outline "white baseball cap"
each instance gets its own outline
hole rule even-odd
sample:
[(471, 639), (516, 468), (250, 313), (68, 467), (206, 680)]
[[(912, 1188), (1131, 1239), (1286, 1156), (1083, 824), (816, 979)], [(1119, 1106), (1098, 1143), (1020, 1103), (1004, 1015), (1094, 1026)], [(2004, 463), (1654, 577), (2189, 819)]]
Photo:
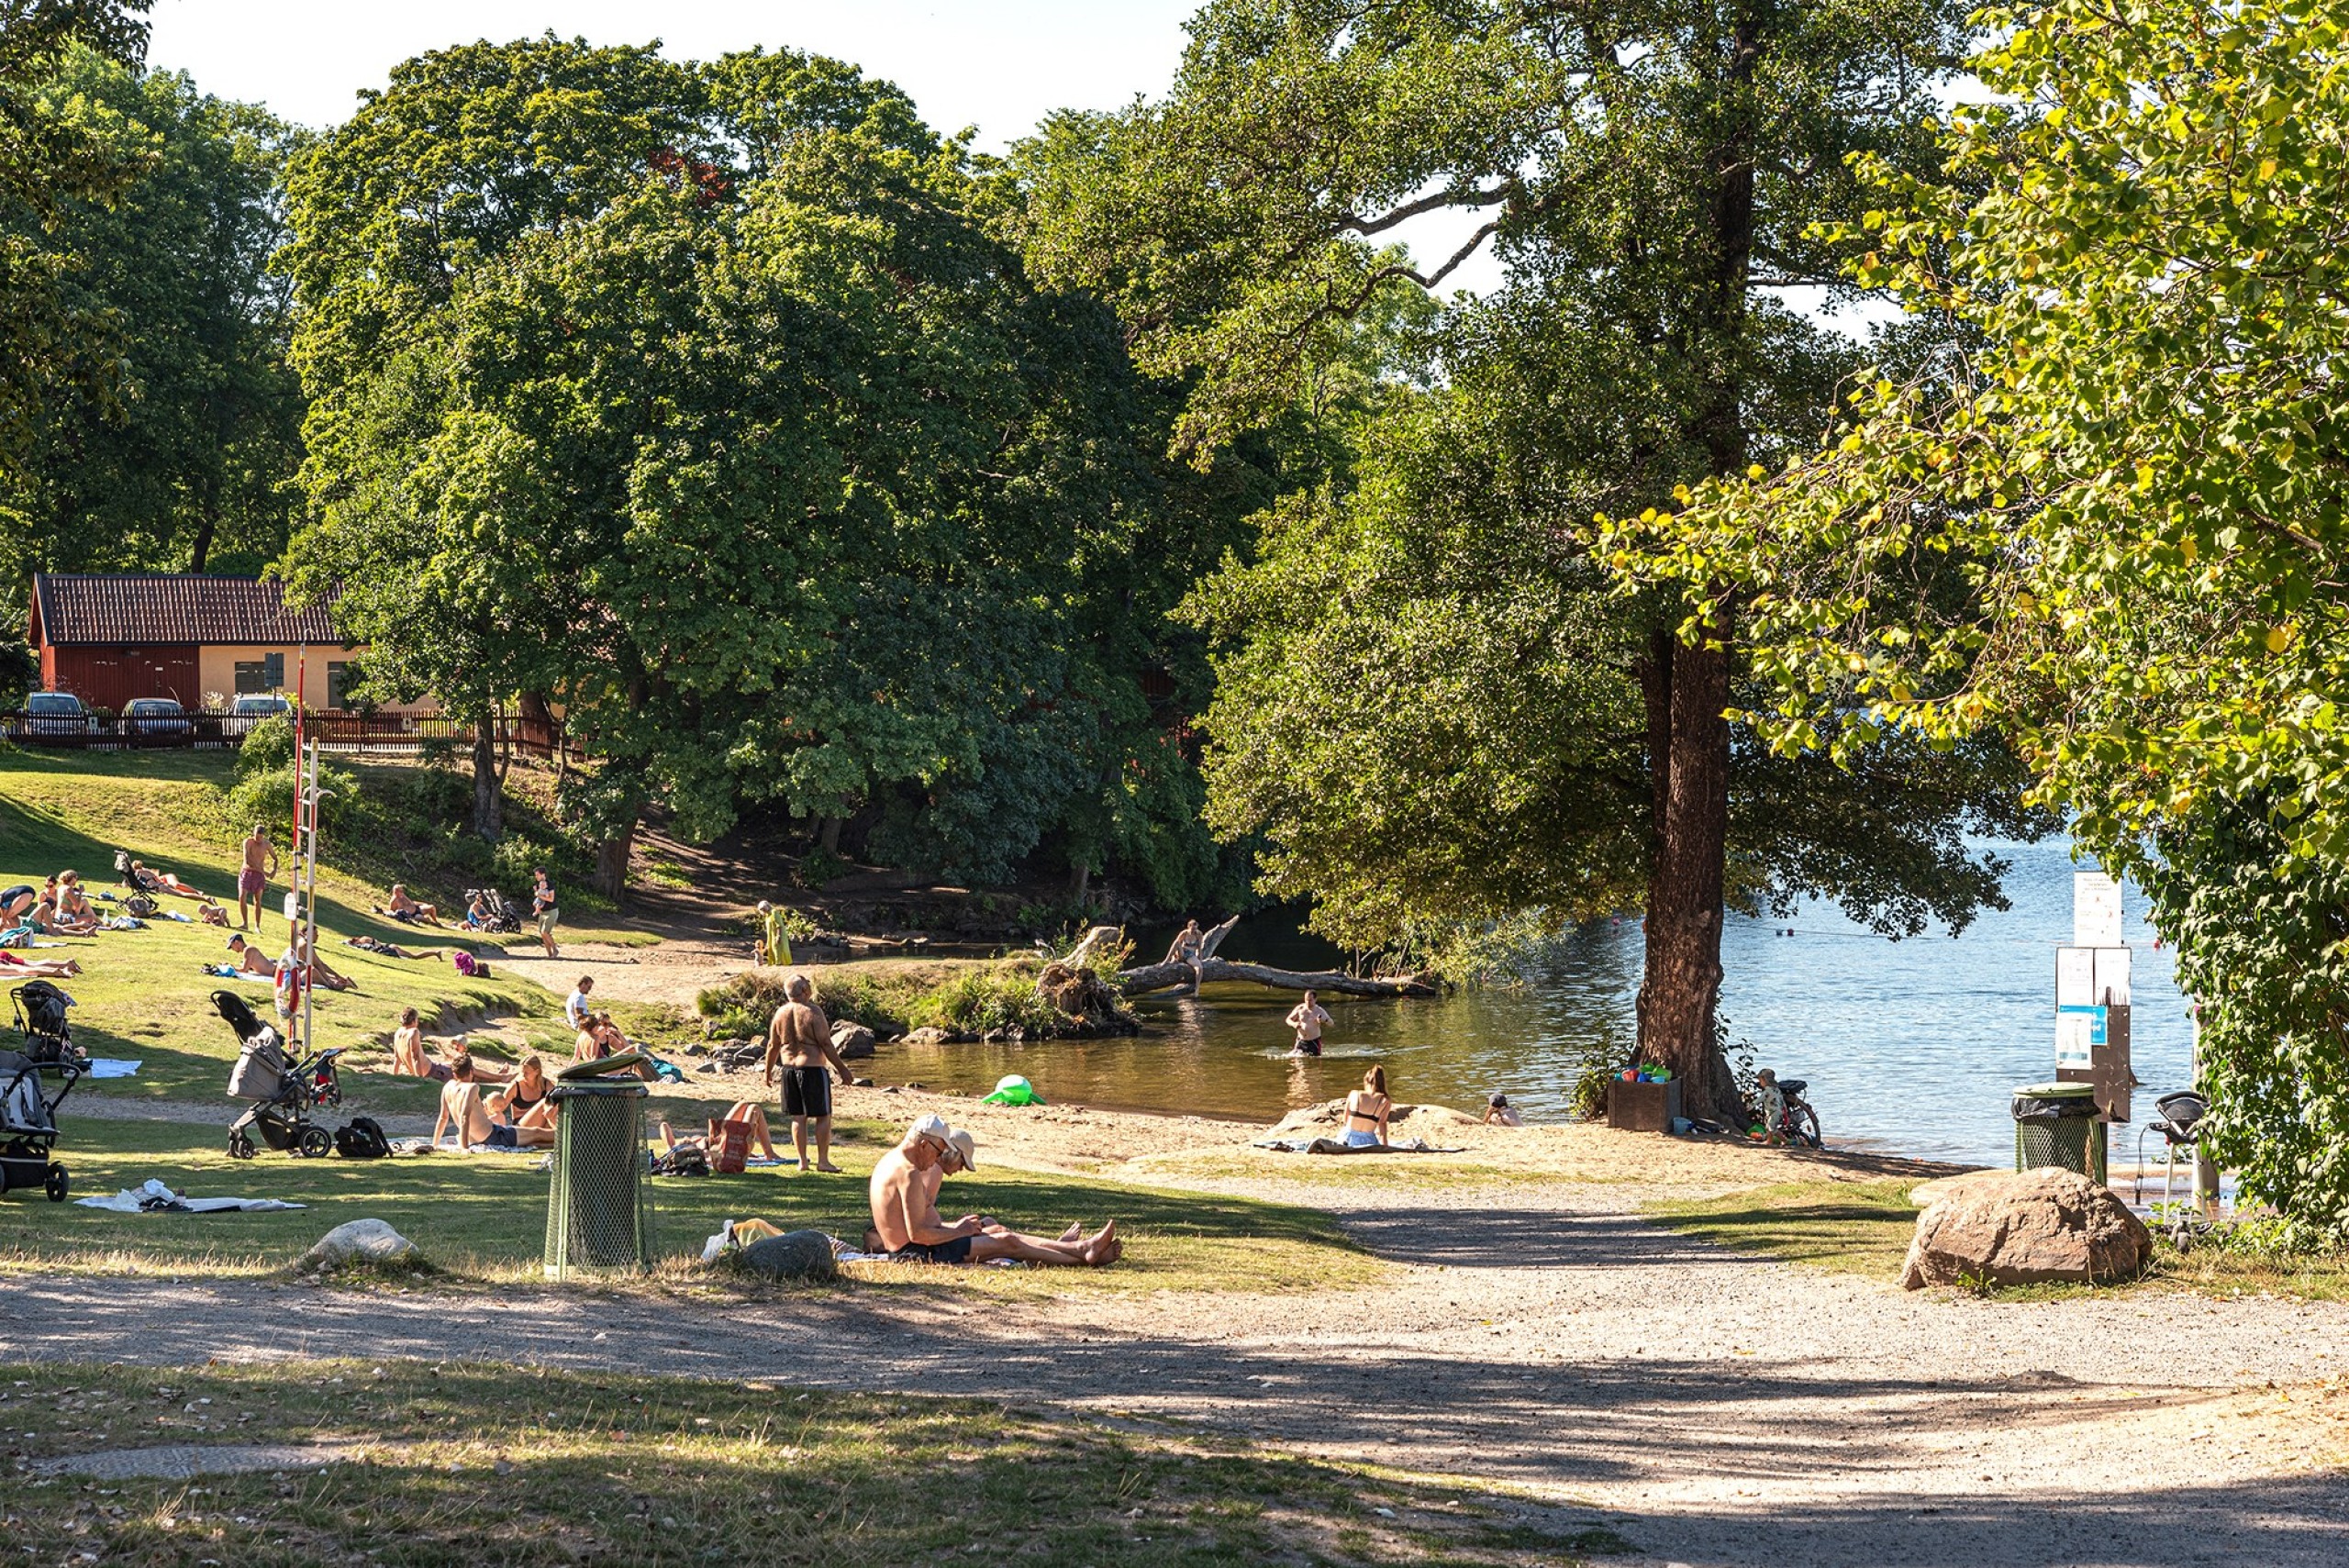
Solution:
[(952, 1129), (943, 1118), (935, 1114), (928, 1114), (914, 1121), (908, 1129), (906, 1137), (908, 1141), (918, 1139), (930, 1139), (941, 1142), (950, 1142)]

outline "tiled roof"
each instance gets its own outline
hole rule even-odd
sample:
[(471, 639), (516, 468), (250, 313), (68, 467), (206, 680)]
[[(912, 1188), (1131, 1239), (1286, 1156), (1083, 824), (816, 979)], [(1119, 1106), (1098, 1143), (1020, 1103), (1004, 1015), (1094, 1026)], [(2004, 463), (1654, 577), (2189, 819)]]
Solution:
[(281, 583), (247, 577), (163, 573), (36, 573), (32, 591), (45, 639), (52, 644), (333, 644), (340, 641), (328, 604), (295, 611), (284, 604)]

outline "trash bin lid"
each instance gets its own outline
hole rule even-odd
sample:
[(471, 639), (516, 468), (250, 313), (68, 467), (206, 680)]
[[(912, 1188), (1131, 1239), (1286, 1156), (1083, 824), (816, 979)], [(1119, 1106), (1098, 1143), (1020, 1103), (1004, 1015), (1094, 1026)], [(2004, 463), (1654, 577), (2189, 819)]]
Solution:
[(2054, 1098), (2093, 1096), (2095, 1085), (2088, 1083), (2064, 1082), (2015, 1087), (2014, 1095), (2043, 1098)]
[(550, 1090), (550, 1096), (557, 1100), (596, 1097), (641, 1097), (649, 1093), (647, 1086), (640, 1081), (591, 1080), (559, 1082)]

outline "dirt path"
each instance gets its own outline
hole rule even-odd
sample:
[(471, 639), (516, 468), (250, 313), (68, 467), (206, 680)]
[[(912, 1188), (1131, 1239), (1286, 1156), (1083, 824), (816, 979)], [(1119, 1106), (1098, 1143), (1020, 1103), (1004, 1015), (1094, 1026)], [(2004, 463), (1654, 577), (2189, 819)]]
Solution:
[(1380, 1253), (1414, 1263), (1386, 1287), (1312, 1296), (1103, 1298), (1076, 1291), (1034, 1305), (862, 1290), (732, 1307), (665, 1304), (654, 1328), (587, 1339), (576, 1294), (526, 1289), (472, 1298), (457, 1312), (441, 1295), (357, 1296), (260, 1284), (72, 1278), (12, 1282), (0, 1357), (184, 1361), (295, 1354), (464, 1356), (720, 1376), (784, 1374), (813, 1385), (969, 1394), (1199, 1425), (1288, 1447), (1506, 1481), (1609, 1520), (1660, 1562), (1832, 1565), (2336, 1564), (2349, 1557), (2349, 1486), (2337, 1466), (2349, 1442), (2349, 1307), (2139, 1293), (2023, 1304), (1909, 1295), (1865, 1280), (1744, 1260), (1639, 1222), (1626, 1190), (1570, 1184), (1477, 1194), (1316, 1195)]

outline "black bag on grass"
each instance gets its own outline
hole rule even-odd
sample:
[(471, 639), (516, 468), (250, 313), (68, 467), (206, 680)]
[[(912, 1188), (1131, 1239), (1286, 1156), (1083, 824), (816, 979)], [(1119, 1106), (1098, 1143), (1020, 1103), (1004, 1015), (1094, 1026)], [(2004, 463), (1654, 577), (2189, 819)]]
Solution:
[(689, 1144), (654, 1159), (651, 1165), (651, 1173), (657, 1176), (707, 1176), (712, 1173), (706, 1150), (697, 1144)]
[(351, 1159), (377, 1159), (388, 1157), (392, 1152), (388, 1139), (378, 1123), (371, 1118), (355, 1117), (335, 1133), (335, 1146), (339, 1156)]

